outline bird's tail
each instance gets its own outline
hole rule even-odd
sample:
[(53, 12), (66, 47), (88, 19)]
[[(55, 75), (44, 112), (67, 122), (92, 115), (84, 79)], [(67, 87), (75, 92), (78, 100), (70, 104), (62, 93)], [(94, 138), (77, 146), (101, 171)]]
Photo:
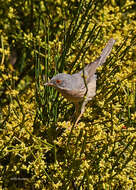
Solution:
[[(95, 74), (97, 67), (103, 64), (106, 60), (111, 51), (113, 46), (115, 42), (115, 41), (112, 37), (108, 42), (105, 48), (103, 49), (101, 54), (98, 59), (97, 59), (93, 62), (89, 64), (84, 68), (85, 74), (85, 75), (89, 76), (87, 78), (89, 79)], [(82, 71), (79, 72), (82, 73)]]
[(115, 41), (112, 37), (108, 42), (106, 46), (103, 50), (99, 58), (99, 61), (98, 66), (103, 64), (103, 62), (104, 64), (106, 60), (110, 53), (115, 42)]

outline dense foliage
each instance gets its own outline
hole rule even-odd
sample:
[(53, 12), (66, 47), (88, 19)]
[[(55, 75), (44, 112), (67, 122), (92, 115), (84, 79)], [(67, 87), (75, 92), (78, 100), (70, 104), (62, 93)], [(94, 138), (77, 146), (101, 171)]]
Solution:
[[(136, 97), (136, 2), (133, 0), (70, 0), (24, 0), (26, 1), (18, 0), (1, 0), (0, 11), (0, 185), (2, 189), (81, 189), (95, 190), (104, 189), (132, 189), (136, 189)], [(50, 78), (58, 72), (74, 73), (82, 68), (87, 64), (95, 60), (100, 54), (103, 48), (111, 37), (117, 39), (110, 56), (104, 65), (98, 69), (97, 76), (97, 93), (91, 102), (88, 103), (86, 110), (77, 127), (73, 127), (72, 115), (74, 114), (74, 108), (72, 104), (66, 100), (52, 88), (42, 85)]]

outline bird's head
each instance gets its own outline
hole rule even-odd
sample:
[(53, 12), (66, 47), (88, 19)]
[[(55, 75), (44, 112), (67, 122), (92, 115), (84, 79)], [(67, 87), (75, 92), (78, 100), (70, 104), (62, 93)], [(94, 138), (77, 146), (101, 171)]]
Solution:
[(71, 86), (72, 82), (72, 76), (68, 74), (63, 73), (59, 73), (61, 74), (58, 74), (55, 76), (48, 82), (43, 85), (47, 86), (51, 86), (56, 88), (57, 89), (61, 89), (59, 90), (63, 89), (61, 90), (66, 89), (71, 89), (72, 85)]

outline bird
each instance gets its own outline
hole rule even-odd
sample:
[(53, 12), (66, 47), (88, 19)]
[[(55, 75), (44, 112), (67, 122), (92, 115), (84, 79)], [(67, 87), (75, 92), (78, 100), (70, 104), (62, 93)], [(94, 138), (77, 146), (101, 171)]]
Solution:
[(44, 85), (54, 87), (57, 91), (61, 93), (64, 98), (73, 103), (74, 103), (75, 107), (75, 112), (76, 118), (74, 126), (76, 126), (79, 121), (85, 110), (85, 107), (89, 100), (90, 101), (96, 94), (96, 79), (97, 81), (96, 69), (100, 66), (105, 63), (107, 58), (111, 52), (113, 46), (115, 42), (115, 41), (112, 37), (108, 42), (104, 49), (102, 51), (100, 55), (95, 61), (88, 64), (80, 71), (76, 73), (72, 74), (60, 73), (52, 77), (50, 81), (45, 83)]

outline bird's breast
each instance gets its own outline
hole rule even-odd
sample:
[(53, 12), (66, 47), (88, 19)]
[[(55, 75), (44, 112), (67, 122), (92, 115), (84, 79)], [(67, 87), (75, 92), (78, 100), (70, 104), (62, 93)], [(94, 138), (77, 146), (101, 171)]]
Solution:
[(58, 89), (59, 92), (68, 100), (72, 102), (78, 102), (82, 101), (84, 97), (85, 91), (84, 89), (80, 90), (66, 90), (62, 89), (64, 90), (60, 89), (62, 90)]

